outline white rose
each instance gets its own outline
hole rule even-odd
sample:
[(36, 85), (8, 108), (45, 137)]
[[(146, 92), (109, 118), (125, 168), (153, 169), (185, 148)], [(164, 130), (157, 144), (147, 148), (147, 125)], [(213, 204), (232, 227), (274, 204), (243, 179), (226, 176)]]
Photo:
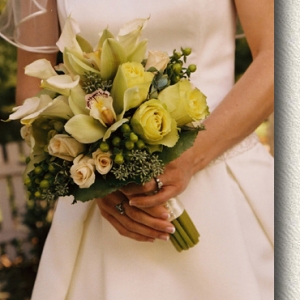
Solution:
[(149, 51), (149, 52), (145, 68), (145, 70), (147, 70), (152, 67), (156, 68), (159, 71), (164, 71), (169, 61), (169, 57), (168, 53), (160, 51)]
[(95, 172), (94, 174), (95, 167), (93, 163), (93, 159), (82, 154), (75, 158), (73, 162), (73, 166), (70, 169), (71, 177), (76, 184), (81, 188), (89, 188), (95, 181)]
[(56, 134), (50, 141), (48, 147), (48, 151), (50, 155), (69, 161), (71, 161), (77, 156), (85, 150), (85, 146), (70, 136), (66, 134)]
[(93, 153), (92, 156), (94, 160), (95, 166), (98, 172), (103, 175), (107, 174), (111, 169), (113, 164), (113, 162), (111, 158), (111, 153), (107, 152), (103, 152), (99, 149)]

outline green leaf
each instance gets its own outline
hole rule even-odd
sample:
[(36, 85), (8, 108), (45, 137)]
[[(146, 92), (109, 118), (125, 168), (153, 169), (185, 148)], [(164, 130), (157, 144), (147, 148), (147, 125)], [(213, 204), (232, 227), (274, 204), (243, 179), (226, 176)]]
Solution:
[(164, 147), (162, 152), (157, 155), (160, 157), (158, 158), (162, 160), (164, 164), (166, 164), (174, 160), (179, 157), (182, 153), (191, 147), (192, 147), (199, 131), (199, 130), (200, 129), (196, 128), (195, 129), (183, 131), (180, 133), (180, 137), (175, 146), (170, 148), (166, 147)]

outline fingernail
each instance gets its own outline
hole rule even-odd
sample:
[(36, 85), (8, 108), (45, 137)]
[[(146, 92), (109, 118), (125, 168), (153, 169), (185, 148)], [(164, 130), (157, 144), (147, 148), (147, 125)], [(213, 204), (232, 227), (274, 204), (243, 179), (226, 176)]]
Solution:
[(167, 241), (169, 240), (169, 235), (160, 235), (158, 238), (162, 240)]
[(175, 227), (168, 227), (164, 230), (169, 233), (174, 234), (176, 230)]
[(162, 219), (164, 219), (168, 220), (170, 218), (170, 214), (168, 213), (164, 213), (161, 215)]
[(129, 203), (130, 206), (134, 206), (136, 203), (134, 201), (130, 200)]

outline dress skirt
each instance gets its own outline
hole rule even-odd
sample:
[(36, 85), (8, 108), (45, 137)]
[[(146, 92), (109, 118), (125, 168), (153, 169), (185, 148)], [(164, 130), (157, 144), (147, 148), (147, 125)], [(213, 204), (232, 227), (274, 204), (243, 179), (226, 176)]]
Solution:
[(263, 145), (259, 143), (255, 135), (251, 135), (241, 143), (225, 153), (192, 178), (188, 187), (179, 197), (195, 224), (201, 235), (200, 242), (188, 251), (177, 252), (171, 243), (158, 240), (153, 243), (137, 242), (121, 236), (101, 215), (95, 201), (71, 205), (72, 199), (68, 197), (59, 199), (52, 226), (45, 245), (33, 294), (32, 300), (170, 300), (199, 300), (270, 300), (274, 298), (273, 283), (274, 244), (273, 239), (274, 215), (274, 179), (273, 175), (274, 161)]

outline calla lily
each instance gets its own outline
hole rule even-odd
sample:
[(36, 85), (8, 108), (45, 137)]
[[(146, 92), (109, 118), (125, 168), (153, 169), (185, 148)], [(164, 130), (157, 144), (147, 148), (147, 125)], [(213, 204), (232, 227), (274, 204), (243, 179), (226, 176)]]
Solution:
[(45, 59), (38, 59), (25, 67), (25, 74), (30, 76), (39, 78), (45, 80), (53, 76), (56, 76), (57, 74), (56, 72), (49, 61)]
[(69, 120), (65, 125), (65, 130), (74, 138), (79, 142), (82, 143), (87, 144), (95, 142), (103, 137), (106, 131), (106, 127), (105, 127), (98, 121), (93, 118), (93, 117), (81, 114), (77, 115), (76, 115)]
[[(67, 120), (71, 118), (73, 115), (73, 113), (69, 107), (67, 98), (63, 96), (59, 96), (53, 100), (47, 95), (42, 95), (40, 99), (47, 98), (43, 101), (48, 102), (47, 106), (45, 106), (39, 110), (23, 118), (22, 117), (21, 123), (29, 125), (30, 124), (36, 119), (39, 117), (43, 116), (50, 117), (59, 118)], [(49, 103), (49, 97), (51, 101)]]
[(150, 18), (146, 19), (138, 18), (140, 19), (135, 19), (123, 25), (119, 32), (117, 37), (120, 42), (123, 46), (126, 52), (127, 53), (131, 53), (137, 44), (142, 32), (142, 31), (146, 26), (147, 22)]
[(78, 85), (80, 80), (80, 76), (76, 75), (73, 79), (71, 76), (67, 75), (57, 75), (42, 81), (41, 86), (41, 87), (46, 89), (49, 90), (54, 91), (65, 96), (69, 96), (70, 92), (70, 90)]
[(80, 30), (78, 23), (72, 18), (68, 17), (64, 26), (61, 34), (59, 40), (58, 39), (57, 45), (59, 49), (62, 53), (64, 52), (65, 48), (75, 51), (81, 54), (83, 52), (78, 41), (76, 37)]
[(23, 105), (16, 107), (12, 110), (16, 111), (9, 116), (9, 120), (15, 120), (24, 118), (30, 116), (35, 113), (40, 111), (44, 108), (48, 106), (52, 101), (51, 97), (47, 95), (42, 95), (39, 97), (35, 97), (29, 98), (24, 101)]

